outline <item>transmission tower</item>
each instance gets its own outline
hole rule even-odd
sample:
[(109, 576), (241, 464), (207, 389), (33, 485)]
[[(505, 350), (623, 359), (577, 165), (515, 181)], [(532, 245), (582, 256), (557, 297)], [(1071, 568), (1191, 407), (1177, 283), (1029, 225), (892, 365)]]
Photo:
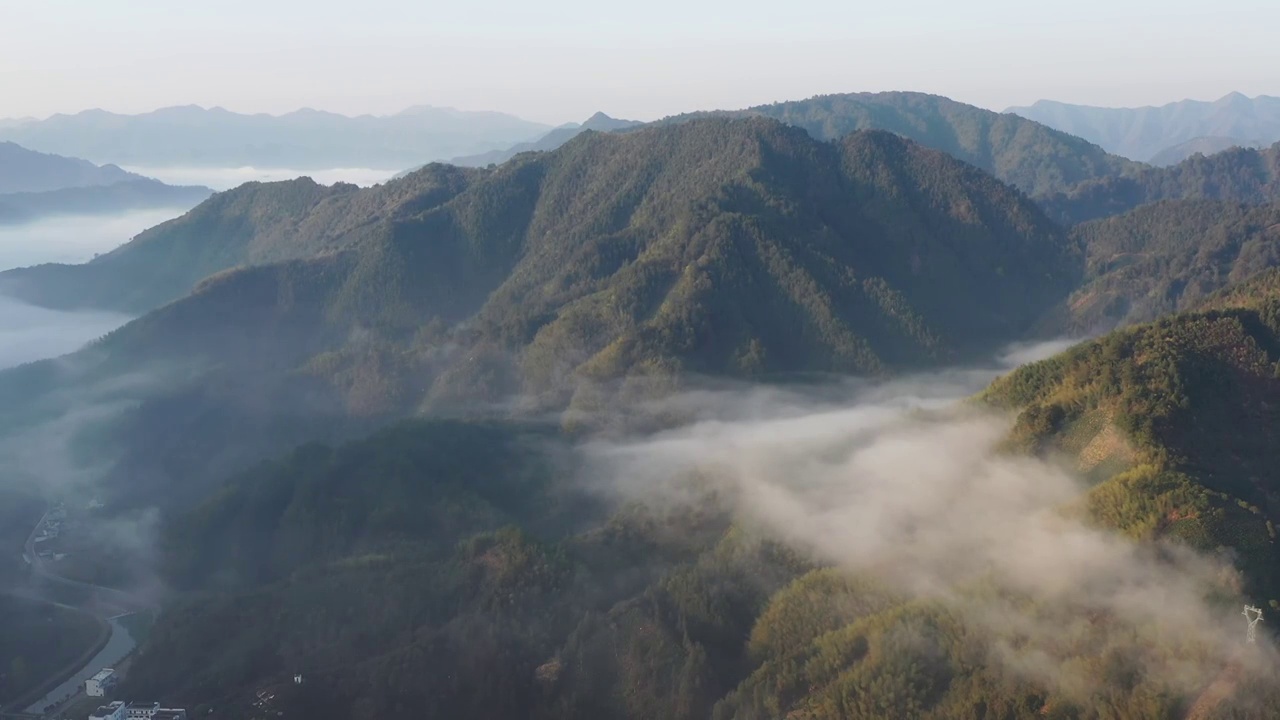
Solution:
[(1262, 618), (1262, 609), (1247, 604), (1244, 608), (1243, 614), (1248, 622), (1247, 633), (1247, 643), (1253, 643), (1256, 641), (1256, 627)]

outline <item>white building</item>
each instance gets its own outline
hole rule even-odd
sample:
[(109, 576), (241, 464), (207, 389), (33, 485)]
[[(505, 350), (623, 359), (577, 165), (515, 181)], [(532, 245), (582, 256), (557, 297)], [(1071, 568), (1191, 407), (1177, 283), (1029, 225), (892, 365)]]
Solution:
[(93, 712), (89, 716), (88, 720), (126, 720), (125, 703), (121, 701), (115, 701), (108, 705), (99, 707)]
[(130, 702), (125, 708), (124, 720), (186, 720), (187, 716), (185, 709), (173, 708), (162, 708), (159, 703)]
[(85, 691), (87, 696), (96, 697), (103, 697), (112, 692), (118, 684), (118, 678), (112, 668), (103, 668), (92, 677), (85, 681)]

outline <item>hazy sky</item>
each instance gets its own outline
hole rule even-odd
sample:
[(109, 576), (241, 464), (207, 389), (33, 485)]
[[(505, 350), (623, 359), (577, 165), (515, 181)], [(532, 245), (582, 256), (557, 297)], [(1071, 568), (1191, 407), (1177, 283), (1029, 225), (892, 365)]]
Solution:
[(642, 120), (694, 109), (738, 107), (829, 92), (905, 89), (934, 92), (995, 109), (1045, 98), (1105, 105), (1158, 104), (1187, 97), (1214, 99), (1234, 89), (1249, 94), (1280, 94), (1280, 48), (1273, 35), (1280, 22), (1280, 3), (1275, 0), (989, 0), (784, 0), (648, 0), (644, 2), (489, 0), (218, 0), (210, 3), (161, 0), (0, 0), (0, 117), (39, 116), (94, 107), (133, 113), (176, 104), (220, 105), (233, 110), (278, 113), (306, 106), (353, 114), (394, 112), (412, 103), (501, 110), (552, 123), (583, 119), (595, 110)]

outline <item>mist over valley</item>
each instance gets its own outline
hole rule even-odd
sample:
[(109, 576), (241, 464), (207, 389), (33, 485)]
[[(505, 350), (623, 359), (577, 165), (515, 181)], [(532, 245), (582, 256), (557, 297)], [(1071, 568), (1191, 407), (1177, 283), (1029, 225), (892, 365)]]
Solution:
[(184, 214), (190, 207), (176, 207), (129, 211), (105, 215), (49, 217), (20, 225), (0, 226), (0, 271), (46, 263), (80, 264), (92, 260), (94, 256), (113, 250), (147, 229)]

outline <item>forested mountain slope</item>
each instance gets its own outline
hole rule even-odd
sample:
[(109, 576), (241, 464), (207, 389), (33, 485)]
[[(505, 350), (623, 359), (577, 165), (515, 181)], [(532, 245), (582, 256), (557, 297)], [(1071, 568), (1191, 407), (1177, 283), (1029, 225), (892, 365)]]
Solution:
[(56, 308), (88, 307), (141, 313), (188, 294), (204, 277), (237, 266), (262, 264), (329, 253), (385, 232), (385, 223), (394, 217), (418, 213), (453, 197), (473, 179), (474, 173), (450, 166), (430, 165), (396, 182), (364, 190), (350, 184), (320, 185), (308, 178), (276, 183), (247, 183), (229, 191), (219, 193), (186, 214), (141, 233), (126, 244), (83, 265), (44, 265), (0, 273), (0, 291), (33, 304)]
[(981, 397), (985, 402), (1019, 412), (1012, 443), (1019, 448), (1063, 453), (1098, 483), (1086, 500), (1091, 510), (1108, 523), (1138, 538), (1174, 537), (1210, 553), (1226, 547), (1245, 572), (1251, 594), (1276, 606), (1280, 592), (1274, 524), (1280, 520), (1280, 490), (1271, 471), (1278, 459), (1280, 410), (1280, 284), (1274, 269), (1207, 298), (1200, 309), (1114, 332), (1050, 359), (1024, 367), (995, 382)]
[(1280, 201), (1280, 144), (1265, 149), (1235, 148), (1210, 156), (1195, 156), (1170, 167), (1144, 169), (1139, 172), (1091, 180), (1067, 191), (1041, 200), (1052, 217), (1066, 223), (1075, 223), (1120, 214), (1141, 205), (1168, 199), (1221, 200), (1238, 203), (1257, 204)]
[(1216, 200), (1168, 200), (1140, 207), (1123, 215), (1081, 224), (1071, 232), (1087, 256), (1085, 283), (1065, 302), (1064, 311), (1050, 322), (1054, 332), (1092, 332), (1123, 324), (1148, 321), (1167, 314), (1190, 309), (1219, 289), (1244, 280), (1262, 270), (1280, 263), (1280, 207), (1274, 204), (1255, 206)]
[[(233, 271), (205, 281), (195, 293), (130, 325), (105, 340), (99, 349), (143, 358), (150, 352), (216, 358), (231, 355), (300, 366), (344, 388), (357, 405), (406, 407), (434, 396), (561, 393), (581, 379), (687, 372), (740, 375), (805, 371), (872, 373), (945, 361), (1018, 335), (1078, 281), (1080, 259), (1061, 232), (1018, 192), (951, 158), (884, 133), (861, 133), (827, 144), (771, 120), (705, 120), (619, 135), (586, 134), (553, 153), (518, 159), (476, 179), (454, 195), (433, 192), (421, 211), (363, 224), (353, 212), (339, 216), (352, 228), (349, 249), (322, 257)], [(328, 217), (329, 204), (346, 209), (372, 194), (299, 184), (285, 185), (305, 197), (289, 227)], [(148, 241), (142, 237), (121, 251), (140, 256)], [(247, 198), (263, 197), (262, 188), (245, 188)]]
[[(889, 131), (972, 164), (1031, 195), (1038, 197), (1066, 191), (1081, 182), (1135, 172), (1141, 165), (1108, 153), (1084, 140), (1017, 116), (997, 113), (934, 95), (905, 92), (829, 94), (804, 100), (776, 103), (722, 114), (770, 117), (802, 128), (819, 139), (834, 140), (856, 130), (874, 129)], [(665, 119), (668, 124), (708, 113), (697, 113)]]
[[(1087, 690), (1056, 684), (1006, 658), (1019, 650), (994, 639), (973, 608), (1000, 608), (1001, 588), (980, 584), (938, 597), (914, 595), (865, 573), (830, 565), (776, 539), (750, 517), (739, 515), (742, 497), (696, 473), (680, 478), (681, 500), (654, 494), (651, 502), (618, 506), (590, 490), (600, 477), (577, 478), (567, 439), (542, 426), (432, 422), (401, 426), (338, 448), (309, 446), (238, 477), (190, 514), (174, 519), (166, 536), (167, 575), (186, 593), (162, 618), (131, 671), (128, 690), (135, 695), (175, 692), (198, 709), (232, 717), (264, 688), (275, 694), (271, 710), (317, 718), (377, 718), (389, 712), (495, 718), (779, 718), (918, 717), (1088, 718), (1182, 716), (1217, 673), (1214, 650), (1162, 633), (1148, 646), (1099, 605), (1071, 606), (1070, 633), (1051, 628), (1053, 657), (1035, 655), (1086, 683)], [(1187, 316), (1084, 346), (1000, 380), (983, 400), (1022, 412), (1009, 443), (1011, 450), (1065, 450), (1100, 483), (1075, 507), (1059, 509), (1057, 525), (1078, 513), (1141, 544), (1172, 538), (1210, 552), (1222, 546), (1235, 552), (1253, 598), (1272, 597), (1275, 560), (1267, 516), (1268, 489), (1256, 463), (1269, 459), (1265, 426), (1219, 447), (1186, 434), (1187, 405), (1262, 420), (1269, 396), (1239, 407), (1209, 398), (1196, 371), (1229, 370), (1218, 391), (1261, 380), (1257, 347), (1236, 344), (1243, 315)], [(1264, 716), (1279, 700), (1261, 677), (1242, 671), (1232, 693), (1213, 708), (1216, 717)], [(1013, 594), (1011, 606), (991, 621), (1034, 646), (1036, 635), (1018, 620), (1055, 620), (1054, 602), (1039, 604)], [(1186, 672), (1176, 679), (1155, 669), (1170, 660)], [(1179, 556), (1167, 545), (1155, 553)]]

